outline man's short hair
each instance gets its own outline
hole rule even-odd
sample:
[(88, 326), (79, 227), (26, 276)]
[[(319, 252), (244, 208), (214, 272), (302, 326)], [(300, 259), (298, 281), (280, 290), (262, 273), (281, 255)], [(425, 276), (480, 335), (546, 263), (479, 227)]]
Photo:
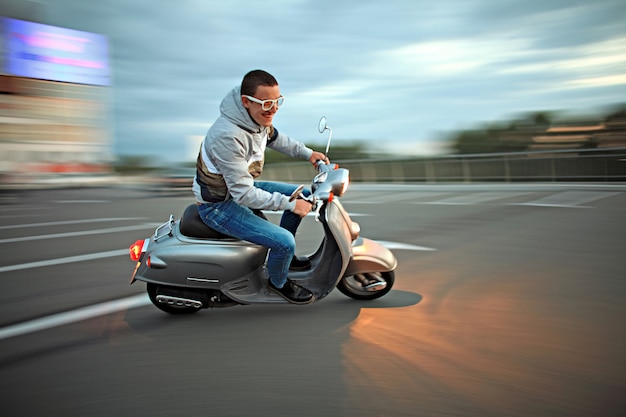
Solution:
[(244, 77), (241, 84), (241, 95), (247, 95), (254, 96), (259, 85), (260, 86), (273, 86), (278, 85), (278, 83), (274, 76), (265, 71), (257, 69), (258, 70), (253, 70), (247, 73)]

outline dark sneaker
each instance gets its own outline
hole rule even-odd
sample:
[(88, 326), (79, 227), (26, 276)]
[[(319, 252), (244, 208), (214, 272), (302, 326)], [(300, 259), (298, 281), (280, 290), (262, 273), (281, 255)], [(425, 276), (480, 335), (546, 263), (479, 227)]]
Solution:
[(306, 257), (300, 257), (294, 256), (291, 261), (289, 269), (295, 271), (300, 271), (308, 269), (311, 267), (311, 263), (309, 259)]
[(292, 281), (288, 280), (282, 288), (275, 287), (273, 283), (268, 279), (268, 287), (282, 297), (288, 301), (295, 304), (307, 304), (313, 302), (315, 298), (312, 293), (308, 290), (296, 284)]

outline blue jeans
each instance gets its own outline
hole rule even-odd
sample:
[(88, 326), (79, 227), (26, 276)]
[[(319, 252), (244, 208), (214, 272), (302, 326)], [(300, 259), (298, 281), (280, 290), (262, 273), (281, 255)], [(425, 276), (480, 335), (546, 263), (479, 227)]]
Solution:
[[(290, 211), (284, 211), (279, 226), (255, 215), (250, 208), (237, 204), (232, 199), (221, 202), (204, 204), (199, 206), (199, 214), (204, 223), (210, 227), (224, 234), (270, 248), (267, 264), (268, 274), (271, 281), (276, 287), (281, 288), (286, 284), (290, 263), (295, 253), (295, 234), (301, 222), (301, 217)], [(284, 183), (259, 181), (254, 183), (256, 187), (272, 193), (277, 192), (286, 195), (291, 195), (297, 186)], [(302, 193), (307, 196), (310, 192), (306, 190)]]

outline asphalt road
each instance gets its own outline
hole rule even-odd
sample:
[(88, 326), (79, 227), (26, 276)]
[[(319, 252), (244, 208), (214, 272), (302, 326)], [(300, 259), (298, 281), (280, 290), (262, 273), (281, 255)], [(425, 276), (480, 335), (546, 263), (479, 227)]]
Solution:
[[(626, 411), (626, 185), (560, 184), (468, 185), (354, 185), (342, 201), (366, 237), (387, 242), (399, 259), (394, 290), (380, 300), (359, 303), (336, 292), (310, 306), (244, 306), (202, 311), (192, 316), (169, 316), (146, 302), (144, 283), (128, 284), (133, 265), (125, 251), (132, 242), (148, 235), (172, 213), (177, 217), (191, 200), (189, 195), (154, 195), (130, 188), (105, 188), (32, 191), (0, 206), (0, 402), (5, 416), (176, 416), (181, 415), (268, 416), (618, 416)], [(312, 251), (322, 235), (318, 225), (308, 216), (298, 236), (298, 252)]]

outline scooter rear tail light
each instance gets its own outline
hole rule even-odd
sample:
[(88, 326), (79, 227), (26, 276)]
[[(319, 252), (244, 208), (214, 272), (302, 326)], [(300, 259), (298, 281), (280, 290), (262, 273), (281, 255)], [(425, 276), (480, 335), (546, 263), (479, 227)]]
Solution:
[(142, 251), (144, 243), (144, 240), (138, 240), (130, 246), (129, 251), (131, 260), (134, 261), (139, 261)]

